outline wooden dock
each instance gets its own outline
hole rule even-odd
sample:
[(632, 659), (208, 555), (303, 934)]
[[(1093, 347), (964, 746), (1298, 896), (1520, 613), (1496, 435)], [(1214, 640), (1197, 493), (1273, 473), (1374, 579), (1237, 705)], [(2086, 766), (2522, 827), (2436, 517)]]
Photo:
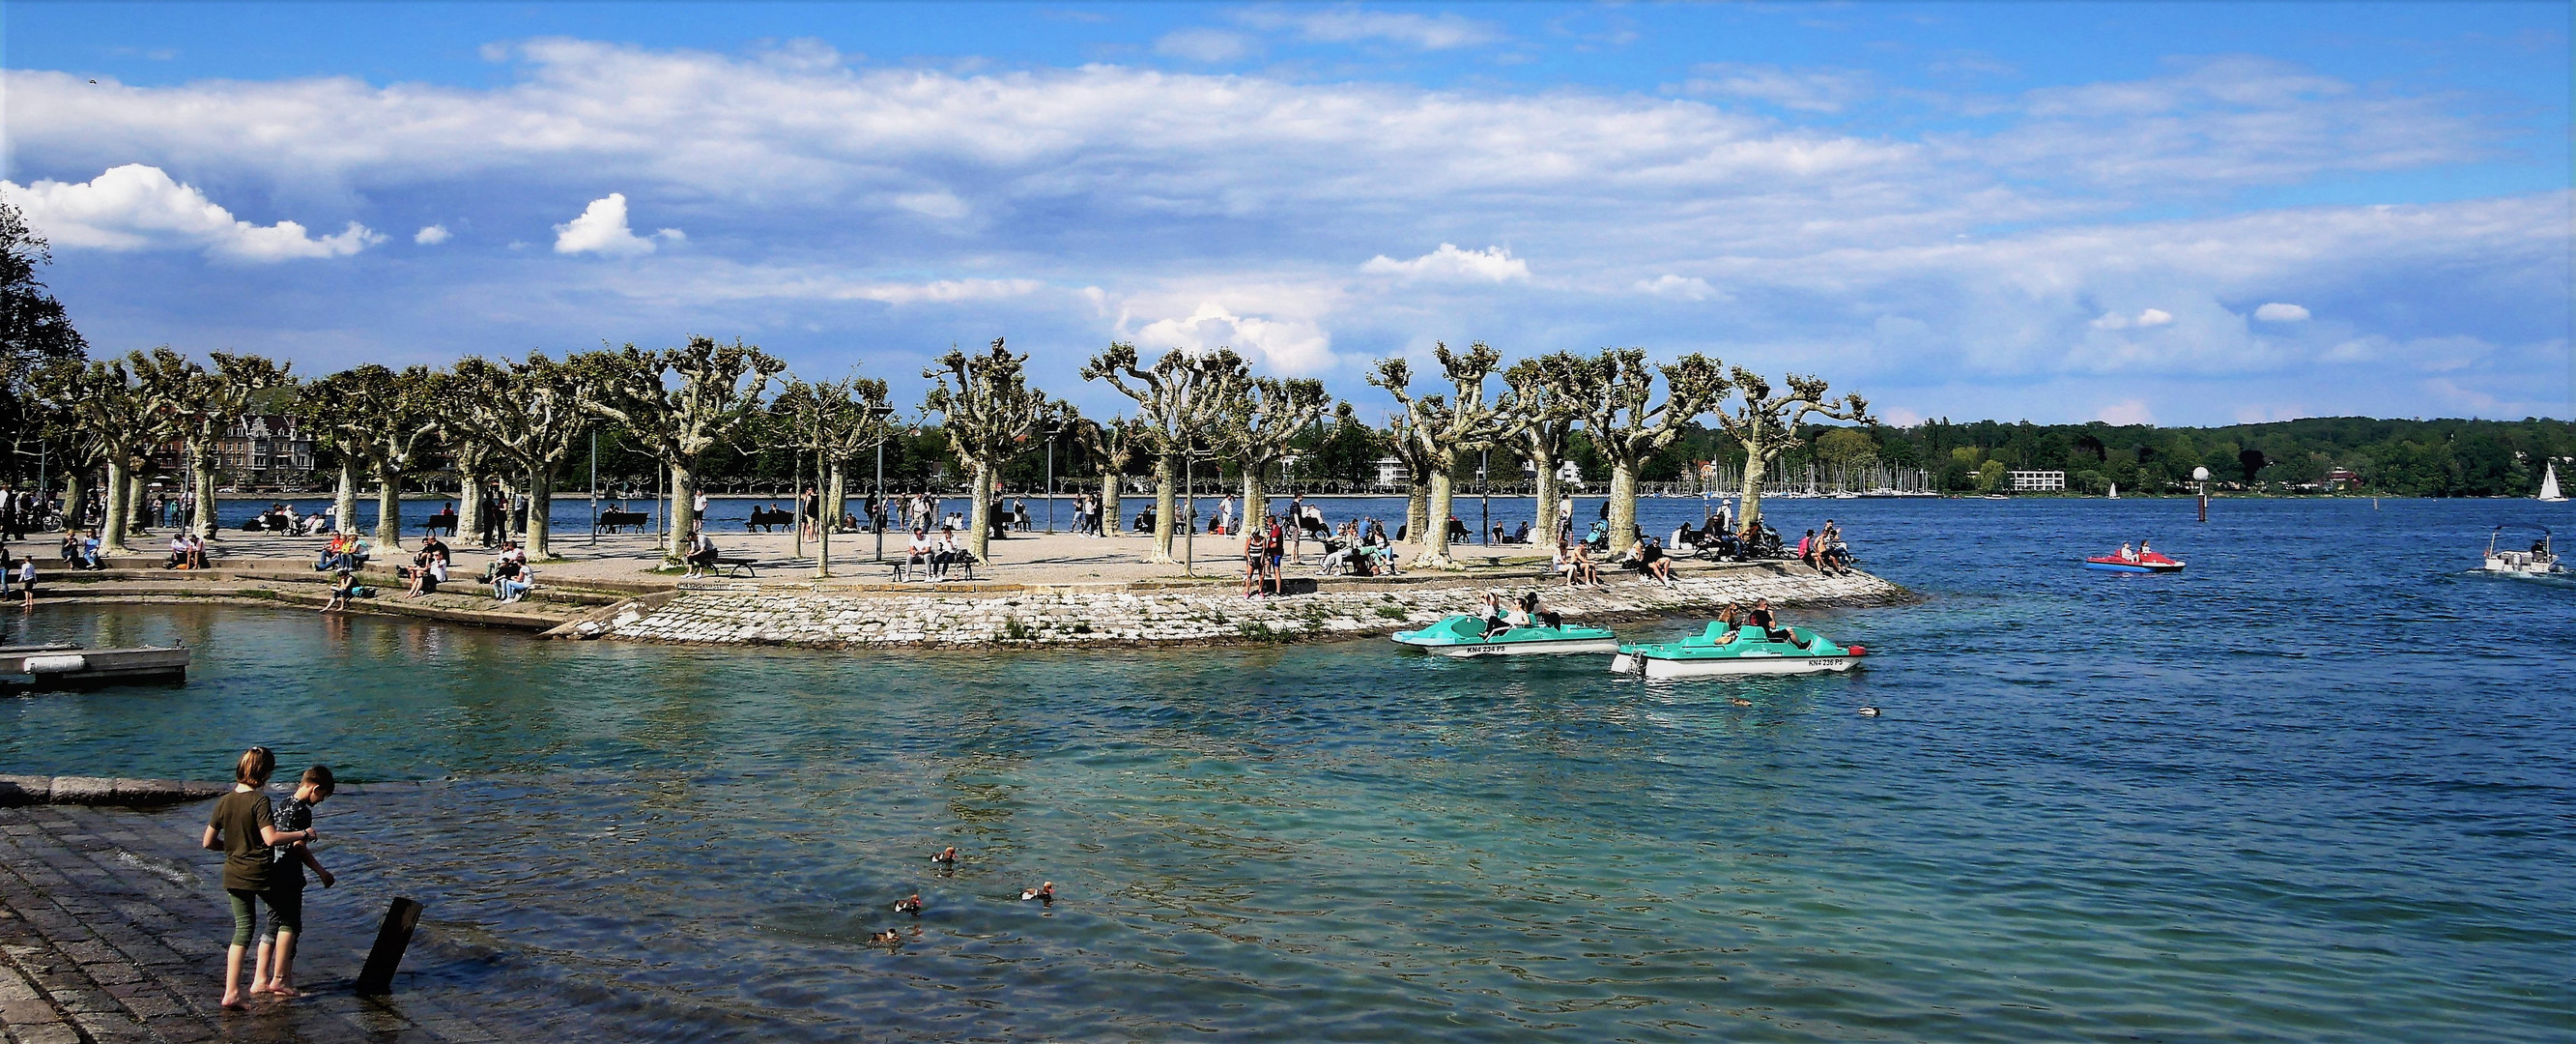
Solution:
[(0, 647), (0, 678), (43, 690), (150, 681), (184, 682), (192, 651), (185, 647), (142, 647), (111, 649), (86, 649), (73, 644), (56, 644)]

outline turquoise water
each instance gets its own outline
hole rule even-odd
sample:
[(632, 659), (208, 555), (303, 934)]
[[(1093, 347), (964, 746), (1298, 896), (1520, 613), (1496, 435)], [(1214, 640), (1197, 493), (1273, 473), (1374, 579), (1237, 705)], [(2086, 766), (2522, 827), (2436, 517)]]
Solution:
[[(1487, 1040), (1548, 1033), (1631, 1040), (2576, 1040), (2567, 986), (2576, 940), (2576, 733), (2566, 677), (2576, 657), (2576, 587), (2467, 577), (2492, 521), (2550, 516), (2526, 502), (2221, 501), (2204, 528), (2184, 500), (1776, 504), (1784, 529), (1842, 518), (1872, 569), (1932, 596), (1925, 605), (1801, 618), (1879, 655), (1855, 676), (1655, 686), (1609, 678), (1596, 658), (1534, 663), (1428, 662), (1373, 641), (1267, 648), (1075, 654), (821, 653), (557, 643), (399, 621), (219, 607), (45, 608), (0, 625), (7, 639), (184, 640), (203, 650), (189, 686), (0, 701), (0, 770), (215, 777), (252, 741), (365, 778), (447, 783), (325, 808), (353, 886), (422, 897), (445, 948), (418, 965), (427, 989), (559, 999), (517, 1011), (534, 1025), (636, 1039), (1080, 1039)], [(2193, 566), (2178, 578), (2087, 575), (2073, 561), (2141, 534)], [(868, 946), (867, 934), (903, 922), (886, 905), (919, 890), (931, 907), (901, 949)], [(925, 856), (953, 842), (968, 860), (945, 876)], [(1062, 896), (1050, 909), (1016, 896), (1043, 879)]]

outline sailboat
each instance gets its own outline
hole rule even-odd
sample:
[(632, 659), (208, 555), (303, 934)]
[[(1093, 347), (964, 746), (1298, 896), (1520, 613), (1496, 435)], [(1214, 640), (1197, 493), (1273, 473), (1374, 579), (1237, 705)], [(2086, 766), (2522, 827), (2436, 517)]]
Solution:
[(2107, 499), (2119, 499), (2120, 495), (2115, 481), (2110, 484)]
[(2547, 464), (2544, 476), (2537, 499), (2543, 502), (2563, 502), (2568, 499), (2560, 490), (2555, 476), (2554, 461)]

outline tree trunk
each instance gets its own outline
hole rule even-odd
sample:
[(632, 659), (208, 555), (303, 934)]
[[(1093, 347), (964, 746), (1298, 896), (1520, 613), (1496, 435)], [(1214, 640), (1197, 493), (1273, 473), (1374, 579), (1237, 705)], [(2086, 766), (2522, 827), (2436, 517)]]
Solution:
[(128, 504), (129, 520), (129, 534), (150, 531), (150, 516), (145, 476), (149, 469), (149, 459), (147, 455), (140, 462), (142, 466), (131, 470), (129, 478)]
[(128, 501), (130, 494), (130, 463), (120, 454), (110, 454), (107, 463), (107, 474), (104, 491), (104, 510), (101, 522), (101, 555), (123, 548), (127, 537)]
[(1747, 445), (1747, 455), (1740, 491), (1740, 516), (1735, 523), (1738, 533), (1745, 534), (1754, 533), (1761, 518), (1761, 484), (1765, 471), (1765, 463), (1758, 448)]
[(1447, 523), (1452, 514), (1454, 499), (1454, 481), (1447, 466), (1441, 466), (1431, 472), (1426, 506), (1426, 522), (1412, 534), (1423, 549), (1411, 564), (1417, 568), (1455, 569), (1459, 565), (1450, 557), (1449, 528)]
[(531, 560), (551, 560), (555, 558), (550, 549), (550, 517), (552, 488), (560, 462), (550, 461), (538, 468), (531, 469), (528, 478), (529, 492), (526, 500), (527, 506), (523, 546)]
[(979, 563), (989, 563), (990, 515), (994, 484), (995, 462), (979, 460), (972, 462), (971, 494), (973, 499), (969, 517), (970, 536), (969, 541), (970, 549)]
[(673, 520), (664, 550), (666, 561), (679, 562), (697, 522), (694, 517), (694, 501), (697, 491), (697, 478), (686, 464), (676, 462), (669, 465), (671, 480), (671, 492), (668, 518)]
[(1405, 531), (1407, 539), (1418, 544), (1425, 543), (1424, 533), (1429, 510), (1428, 502), (1429, 490), (1423, 477), (1417, 474), (1412, 478), (1408, 493), (1407, 518)]
[(1263, 482), (1265, 469), (1259, 465), (1249, 463), (1242, 470), (1242, 493), (1243, 497), (1242, 518), (1248, 527), (1261, 524), (1266, 510), (1266, 493)]
[(460, 543), (466, 538), (462, 535), (470, 532), (480, 535), (483, 531), (486, 514), (492, 507), (487, 496), (488, 476), (478, 471), (469, 472), (460, 469), (459, 509), (456, 536)]
[(1552, 545), (1557, 528), (1558, 480), (1555, 471), (1557, 461), (1546, 447), (1533, 447), (1529, 460), (1537, 470), (1536, 478), (1533, 541)]
[(88, 467), (75, 467), (68, 470), (65, 477), (65, 489), (61, 519), (62, 529), (67, 533), (78, 528), (84, 512), (86, 496), (88, 492)]
[(335, 532), (343, 534), (354, 534), (357, 530), (357, 506), (358, 466), (355, 459), (344, 454), (340, 459), (338, 479), (334, 499), (334, 522)]
[(1158, 459), (1156, 467), (1156, 516), (1154, 532), (1155, 548), (1146, 561), (1168, 564), (1180, 561), (1173, 555), (1176, 518), (1175, 489), (1178, 478), (1178, 458), (1172, 455), (1166, 455)]
[(217, 486), (216, 455), (211, 447), (192, 447), (191, 452), (194, 469), (191, 486), (192, 498), (197, 506), (195, 515), (190, 520), (188, 530), (202, 538), (212, 539), (220, 537), (220, 526), (213, 508)]
[(1630, 463), (1618, 461), (1613, 464), (1609, 493), (1609, 525), (1608, 554), (1613, 557), (1626, 553), (1635, 543), (1637, 500), (1637, 483)]
[(843, 462), (837, 459), (831, 461), (828, 466), (826, 491), (823, 508), (824, 517), (819, 521), (824, 527), (837, 528), (847, 510), (846, 499), (846, 472)]
[(1123, 475), (1116, 470), (1103, 474), (1100, 502), (1100, 516), (1102, 520), (1102, 536), (1115, 535), (1121, 532), (1120, 507), (1120, 489)]
[(378, 460), (377, 467), (379, 516), (375, 532), (375, 539), (380, 549), (378, 555), (389, 555), (400, 549), (401, 514), (400, 497), (402, 471), (388, 460)]

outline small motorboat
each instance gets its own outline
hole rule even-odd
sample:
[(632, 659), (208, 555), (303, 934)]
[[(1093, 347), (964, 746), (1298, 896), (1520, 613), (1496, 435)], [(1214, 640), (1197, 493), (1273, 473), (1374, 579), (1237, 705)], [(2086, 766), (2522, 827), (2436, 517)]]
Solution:
[[(2485, 553), (2482, 571), (2492, 575), (2533, 578), (2568, 576), (2568, 570), (2551, 548), (2552, 533), (2547, 527), (2528, 523), (2507, 523), (2498, 525), (2491, 532), (2489, 545)], [(2508, 530), (2539, 533), (2526, 550), (2498, 547)]]
[(1608, 629), (1574, 626), (1512, 626), (1488, 638), (1484, 616), (1462, 614), (1449, 617), (1421, 630), (1395, 632), (1392, 640), (1436, 656), (1463, 657), (1498, 655), (1589, 653), (1613, 653), (1620, 649), (1616, 636)]
[(2181, 572), (2185, 567), (2185, 562), (2171, 559), (2158, 552), (2149, 551), (2132, 557), (2124, 557), (2116, 554), (2092, 557), (2085, 560), (2084, 567), (2091, 570), (2126, 573), (2145, 573), (2156, 574)]
[(1868, 653), (1862, 646), (1840, 646), (1804, 628), (1766, 629), (1749, 626), (1731, 629), (1723, 622), (1711, 622), (1704, 631), (1671, 643), (1621, 644), (1611, 666), (1612, 672), (1658, 679), (1841, 672), (1855, 668)]

